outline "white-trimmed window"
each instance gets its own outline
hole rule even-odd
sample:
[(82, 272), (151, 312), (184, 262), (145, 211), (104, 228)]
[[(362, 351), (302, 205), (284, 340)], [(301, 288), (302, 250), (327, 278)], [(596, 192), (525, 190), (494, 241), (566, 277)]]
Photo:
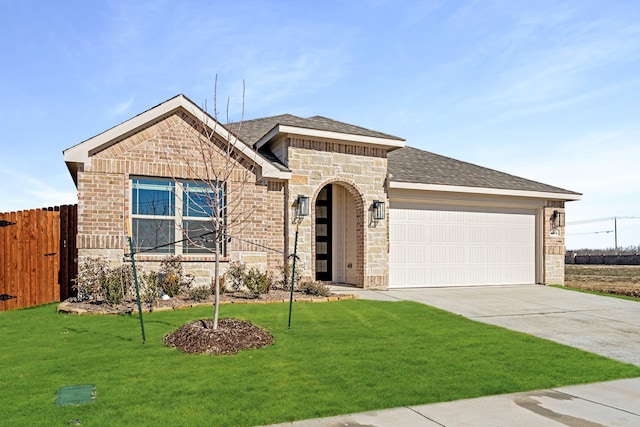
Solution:
[[(166, 254), (191, 254), (212, 253), (215, 246), (214, 224), (213, 217), (224, 218), (224, 195), (223, 186), (196, 181), (143, 178), (132, 178), (131, 210), (132, 216), (132, 237), (136, 251)], [(224, 255), (224, 247), (220, 250)]]

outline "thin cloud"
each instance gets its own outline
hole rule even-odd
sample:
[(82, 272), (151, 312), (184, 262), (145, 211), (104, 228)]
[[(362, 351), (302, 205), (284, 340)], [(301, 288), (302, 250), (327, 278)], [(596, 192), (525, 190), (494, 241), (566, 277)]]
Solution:
[(132, 96), (128, 99), (118, 104), (109, 111), (109, 115), (112, 116), (119, 116), (123, 114), (128, 112), (134, 104), (135, 98), (136, 97)]

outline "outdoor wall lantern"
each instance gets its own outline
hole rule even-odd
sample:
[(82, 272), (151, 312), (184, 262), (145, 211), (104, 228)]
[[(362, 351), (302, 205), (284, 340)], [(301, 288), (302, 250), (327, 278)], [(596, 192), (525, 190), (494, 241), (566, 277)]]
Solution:
[(554, 228), (558, 228), (566, 226), (565, 225), (565, 216), (564, 212), (561, 212), (557, 210), (554, 210), (552, 215), (551, 218), (550, 218)]
[(309, 215), (309, 196), (298, 195), (296, 200), (295, 207), (295, 217), (293, 221), (300, 220), (304, 217)]
[(372, 210), (373, 220), (377, 221), (386, 219), (385, 218), (385, 203), (378, 200), (374, 200), (372, 206)]

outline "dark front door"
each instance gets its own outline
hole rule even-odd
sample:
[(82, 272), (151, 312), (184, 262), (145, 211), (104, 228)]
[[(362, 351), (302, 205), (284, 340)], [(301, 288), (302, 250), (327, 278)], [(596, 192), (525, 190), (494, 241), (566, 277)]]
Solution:
[(316, 220), (315, 227), (316, 241), (315, 245), (316, 253), (316, 280), (327, 281), (331, 281), (332, 263), (332, 203), (332, 185), (330, 184), (322, 189), (317, 198), (315, 206), (315, 216)]

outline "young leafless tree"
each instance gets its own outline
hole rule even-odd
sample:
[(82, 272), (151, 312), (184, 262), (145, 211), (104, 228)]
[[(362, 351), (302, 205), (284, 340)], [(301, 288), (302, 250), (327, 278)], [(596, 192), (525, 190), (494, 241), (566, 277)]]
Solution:
[(220, 289), (220, 259), (230, 236), (239, 235), (249, 222), (252, 216), (252, 210), (243, 201), (243, 195), (255, 178), (255, 161), (257, 155), (254, 150), (244, 145), (239, 138), (244, 115), (244, 82), (243, 82), (241, 119), (233, 124), (229, 119), (229, 98), (226, 105), (226, 126), (220, 125), (217, 104), (217, 77), (214, 88), (213, 110), (209, 110), (205, 102), (200, 111), (192, 112), (186, 146), (172, 147), (167, 153), (167, 160), (175, 180), (180, 179), (183, 183), (178, 199), (184, 205), (183, 214), (185, 219), (182, 223), (182, 231), (185, 247), (195, 252), (208, 252), (214, 254), (214, 301), (213, 330), (218, 328)]

